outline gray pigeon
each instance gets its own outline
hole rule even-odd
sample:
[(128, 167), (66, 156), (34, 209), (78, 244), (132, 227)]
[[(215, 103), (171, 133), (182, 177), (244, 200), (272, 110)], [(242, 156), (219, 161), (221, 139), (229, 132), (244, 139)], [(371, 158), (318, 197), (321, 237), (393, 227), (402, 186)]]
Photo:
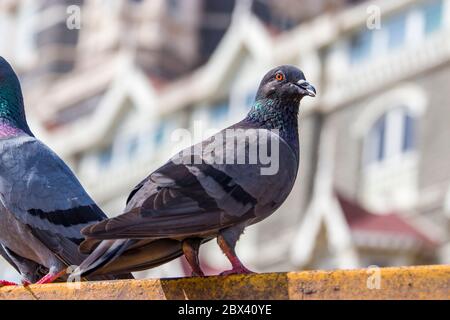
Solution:
[[(63, 276), (68, 266), (81, 264), (85, 257), (77, 249), (83, 238), (80, 232), (82, 228), (106, 218), (104, 214), (87, 194), (66, 164), (50, 149), (34, 137), (28, 126), (25, 115), (22, 94), (18, 78), (6, 60), (0, 57), (0, 254), (22, 275), (25, 283), (49, 283)], [(112, 279), (117, 277), (109, 276), (107, 277), (94, 277), (90, 279)], [(13, 284), (6, 281), (1, 281), (0, 286)], [(124, 275), (126, 279), (132, 275)]]
[[(245, 119), (202, 142), (180, 152), (135, 187), (128, 198), (125, 213), (117, 217), (100, 222), (81, 230), (86, 237), (80, 248), (84, 252), (92, 254), (80, 265), (79, 275), (101, 274), (136, 271), (158, 266), (184, 254), (193, 271), (193, 275), (203, 275), (198, 258), (199, 248), (201, 244), (214, 238), (231, 263), (232, 269), (221, 274), (244, 273), (250, 272), (240, 261), (235, 252), (235, 245), (245, 228), (268, 217), (282, 204), (289, 194), (295, 182), (299, 163), (298, 114), (300, 101), (305, 96), (315, 96), (316, 91), (305, 79), (304, 74), (294, 66), (280, 66), (268, 72), (262, 80), (254, 104)], [(267, 155), (272, 161), (263, 160), (261, 155)]]

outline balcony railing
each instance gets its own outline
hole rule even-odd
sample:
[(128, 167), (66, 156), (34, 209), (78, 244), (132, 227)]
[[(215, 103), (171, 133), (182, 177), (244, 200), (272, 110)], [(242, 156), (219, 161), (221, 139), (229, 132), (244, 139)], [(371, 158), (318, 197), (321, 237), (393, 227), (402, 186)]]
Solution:
[(450, 60), (450, 30), (445, 29), (435, 34), (431, 35), (419, 45), (415, 46), (406, 46), (385, 56), (367, 62), (357, 66), (352, 67), (344, 72), (330, 74), (326, 86), (327, 90), (324, 100), (326, 106), (332, 108), (375, 91), (393, 83), (398, 82), (420, 73), (438, 66), (446, 61)]

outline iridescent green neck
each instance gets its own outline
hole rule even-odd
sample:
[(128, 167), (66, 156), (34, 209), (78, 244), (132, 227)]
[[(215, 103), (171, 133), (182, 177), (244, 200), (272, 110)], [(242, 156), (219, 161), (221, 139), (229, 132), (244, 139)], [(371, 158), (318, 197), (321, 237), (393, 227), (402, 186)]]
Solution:
[(20, 85), (16, 79), (9, 79), (7, 80), (3, 79), (3, 83), (0, 82), (0, 123), (2, 128), (6, 126), (16, 128), (28, 134), (32, 135), (26, 120), (23, 103), (23, 100)]
[(271, 130), (279, 130), (280, 136), (293, 146), (293, 147), (298, 148), (298, 121), (299, 101), (292, 100), (282, 101), (275, 99), (263, 98), (265, 99), (256, 100), (244, 121), (250, 122), (258, 125), (259, 127)]

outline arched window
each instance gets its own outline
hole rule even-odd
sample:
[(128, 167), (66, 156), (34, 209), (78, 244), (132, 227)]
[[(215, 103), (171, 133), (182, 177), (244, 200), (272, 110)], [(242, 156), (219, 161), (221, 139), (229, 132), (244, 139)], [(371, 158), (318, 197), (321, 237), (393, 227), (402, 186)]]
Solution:
[(354, 121), (353, 132), (362, 144), (360, 180), (359, 197), (366, 206), (379, 212), (388, 212), (392, 210), (408, 210), (414, 207), (418, 198), (418, 185), (419, 171), (418, 160), (420, 155), (418, 140), (418, 125), (427, 107), (428, 101), (426, 93), (419, 85), (411, 84), (402, 84), (378, 96), (363, 103), (360, 114)]
[(415, 132), (416, 122), (414, 117), (406, 107), (398, 107), (387, 111), (378, 118), (368, 132), (365, 142), (364, 150), (365, 150), (365, 164), (377, 163), (397, 157), (398, 157), (415, 149), (416, 145), (416, 136)]

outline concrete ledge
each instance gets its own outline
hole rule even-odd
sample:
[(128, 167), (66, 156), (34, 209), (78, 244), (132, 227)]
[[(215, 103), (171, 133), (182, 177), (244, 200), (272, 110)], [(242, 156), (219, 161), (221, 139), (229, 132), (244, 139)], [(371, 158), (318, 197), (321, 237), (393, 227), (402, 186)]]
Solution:
[(411, 267), (372, 269), (325, 271), (312, 271), (247, 275), (219, 276), (200, 278), (157, 279), (143, 280), (52, 284), (48, 285), (32, 285), (27, 288), (21, 287), (6, 287), (0, 288), (0, 299), (205, 299), (289, 299), (293, 300), (302, 299), (450, 299), (450, 266), (426, 266), (422, 267)]

